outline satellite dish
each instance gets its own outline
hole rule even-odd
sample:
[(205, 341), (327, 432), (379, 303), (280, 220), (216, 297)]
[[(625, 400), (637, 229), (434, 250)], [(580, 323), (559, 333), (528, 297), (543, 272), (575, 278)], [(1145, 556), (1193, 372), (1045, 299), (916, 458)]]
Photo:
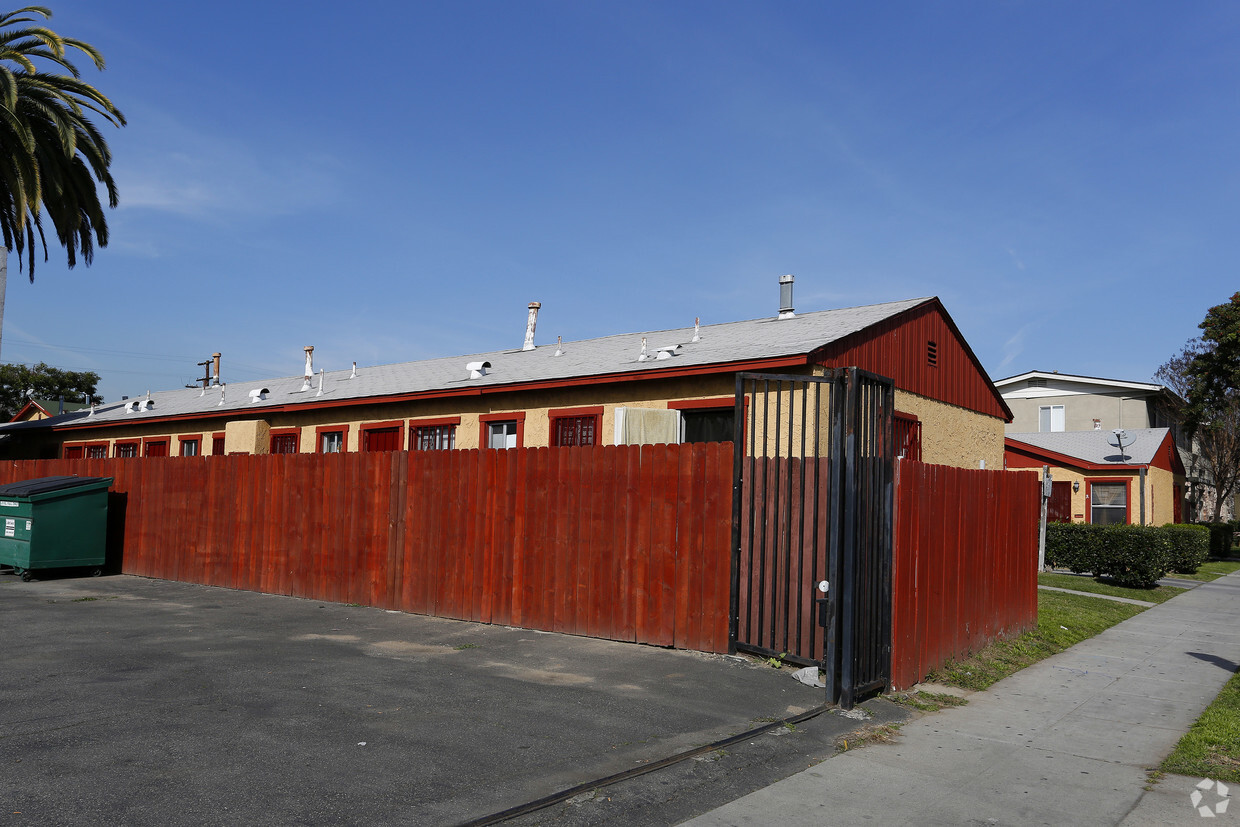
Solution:
[(1108, 438), (1108, 444), (1119, 449), (1121, 461), (1128, 458), (1125, 454), (1124, 450), (1126, 446), (1131, 446), (1135, 441), (1135, 435), (1130, 435), (1123, 429), (1115, 429)]

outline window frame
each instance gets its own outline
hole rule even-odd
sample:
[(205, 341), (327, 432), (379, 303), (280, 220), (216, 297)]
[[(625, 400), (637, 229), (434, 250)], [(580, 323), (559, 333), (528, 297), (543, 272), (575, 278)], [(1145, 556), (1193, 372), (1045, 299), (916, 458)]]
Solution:
[[(348, 444), (349, 426), (344, 424), (336, 424), (316, 427), (315, 434), (315, 453), (323, 454), (342, 453), (346, 453), (348, 449)], [(340, 434), (340, 451), (330, 452), (323, 450), (323, 438), (328, 434)]]
[[(188, 434), (177, 437), (177, 456), (185, 457), (187, 456), (196, 457), (202, 455), (202, 434)], [(185, 446), (190, 444), (194, 445), (194, 454), (185, 454)]]
[[(63, 443), (61, 450), (61, 459), (80, 459), (85, 458), (85, 443), (81, 442), (75, 443)], [(77, 451), (77, 456), (69, 456), (70, 451)]]
[[(1132, 507), (1131, 485), (1132, 481), (1130, 478), (1091, 478), (1086, 480), (1086, 495), (1088, 520), (1090, 524), (1096, 524), (1094, 517), (1094, 486), (1099, 485), (1123, 485), (1125, 494), (1124, 515), (1124, 520), (1122, 524), (1131, 525)], [(1110, 506), (1103, 506), (1103, 508), (1119, 510), (1117, 508)]]
[(374, 432), (394, 430), (397, 436), (397, 446), (391, 450), (399, 452), (405, 449), (404, 440), (404, 420), (392, 420), (390, 421), (367, 423), (359, 426), (359, 441), (358, 448), (359, 452), (371, 452), (380, 453), (385, 452), (370, 449), (367, 444), (370, 434)]
[(164, 453), (156, 456), (166, 457), (170, 455), (170, 447), (171, 438), (166, 436), (161, 437), (147, 438), (141, 439), (141, 456), (144, 458), (151, 458), (149, 451), (151, 445), (162, 445)]
[[(407, 446), (410, 451), (456, 450), (456, 433), (461, 421), (461, 416), (448, 417), (428, 418), (408, 420)], [(447, 434), (447, 445), (427, 448), (422, 447), (419, 430), (432, 429), (441, 429), (441, 438), (443, 433)], [(451, 429), (446, 431), (442, 429)]]
[[(90, 459), (108, 459), (110, 446), (108, 441), (83, 442), (85, 448), (84, 453), (84, 457)], [(101, 450), (101, 455), (95, 456), (91, 456), (92, 450), (97, 452)]]
[[(726, 410), (735, 415), (735, 397), (712, 397), (711, 398), (671, 401), (667, 402), (667, 409), (681, 412), (680, 432), (678, 436), (679, 444), (692, 444), (685, 442), (685, 435), (686, 425), (683, 413), (687, 411), (702, 412), (708, 410)], [(746, 414), (748, 411), (748, 398), (744, 402)], [(743, 432), (742, 438), (747, 440), (748, 434)]]
[[(1064, 404), (1058, 405), (1038, 405), (1038, 433), (1058, 433), (1066, 431), (1066, 408)], [(1047, 411), (1047, 418), (1048, 430), (1042, 431), (1042, 411)], [(1060, 427), (1056, 430), (1054, 413), (1057, 408), (1060, 412)]]
[(281, 428), (279, 429), (271, 429), (269, 433), (269, 453), (276, 454), (275, 445), (277, 440), (283, 440), (289, 437), (293, 438), (293, 450), (277, 452), (283, 454), (296, 454), (300, 452), (300, 442), (301, 428)]
[(214, 432), (211, 436), (211, 456), (226, 455), (226, 432)]
[(524, 430), (526, 414), (524, 411), (514, 411), (479, 415), (479, 449), (490, 450), (489, 437), (490, 431), (489, 427), (492, 423), (507, 422), (516, 422), (516, 448), (524, 448)]
[[(138, 458), (142, 452), (142, 442), (140, 439), (136, 440), (116, 440), (113, 445), (113, 456), (116, 458)], [(133, 449), (133, 454), (121, 454), (122, 449)]]
[[(895, 436), (894, 450), (898, 458), (919, 462), (922, 461), (922, 423), (916, 415), (896, 410), (893, 415), (893, 421)], [(900, 439), (901, 427), (902, 422), (905, 429), (904, 439)], [(908, 452), (903, 452), (907, 445)]]
[[(549, 446), (554, 447), (593, 447), (603, 445), (601, 430), (601, 422), (603, 410), (603, 405), (576, 408), (552, 409), (548, 411), (549, 429)], [(562, 445), (559, 440), (560, 422), (565, 420), (575, 420), (583, 422), (587, 420), (592, 420), (592, 441), (584, 444)]]

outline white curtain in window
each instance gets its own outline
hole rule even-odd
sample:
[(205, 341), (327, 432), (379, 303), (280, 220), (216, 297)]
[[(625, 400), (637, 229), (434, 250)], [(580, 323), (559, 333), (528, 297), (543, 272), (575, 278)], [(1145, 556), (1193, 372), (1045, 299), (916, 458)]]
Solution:
[(680, 443), (680, 416), (678, 411), (641, 408), (618, 408), (616, 412), (616, 444), (631, 445)]

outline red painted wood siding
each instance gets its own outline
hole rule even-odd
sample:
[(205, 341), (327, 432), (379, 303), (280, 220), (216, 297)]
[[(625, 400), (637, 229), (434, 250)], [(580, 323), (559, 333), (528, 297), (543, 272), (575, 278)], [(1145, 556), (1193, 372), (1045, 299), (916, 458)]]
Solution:
[[(891, 378), (899, 389), (1007, 420), (1011, 418), (1001, 398), (940, 304), (934, 300), (822, 348), (814, 354), (818, 363), (833, 367), (856, 366)], [(927, 344), (930, 340), (937, 344), (937, 366), (929, 366), (927, 356)]]
[(1017, 634), (1035, 626), (1037, 619), (1037, 541), (1040, 510), (1038, 478), (1029, 473), (962, 469), (901, 460), (896, 474), (893, 583), (892, 682), (895, 689), (907, 688), (950, 659), (962, 657), (1001, 635)]
[(381, 607), (437, 616), (723, 653), (727, 651), (730, 572), (732, 445), (712, 444), (580, 448), (183, 457), (156, 459), (19, 461), (0, 466), (0, 483), (64, 474), (114, 477), (113, 492), (124, 496), (123, 569), (128, 574)]

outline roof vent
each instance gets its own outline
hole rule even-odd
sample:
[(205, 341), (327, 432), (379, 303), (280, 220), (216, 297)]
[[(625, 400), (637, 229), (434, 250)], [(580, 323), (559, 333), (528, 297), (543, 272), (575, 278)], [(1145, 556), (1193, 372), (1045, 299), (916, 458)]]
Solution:
[(252, 403), (257, 403), (266, 399), (270, 392), (268, 388), (262, 387), (250, 391), (248, 395)]
[(779, 276), (780, 292), (780, 306), (778, 319), (790, 319), (795, 317), (793, 302), (793, 288), (794, 276), (790, 274)]
[(527, 326), (524, 343), (522, 349), (524, 351), (535, 350), (534, 338), (538, 312), (541, 306), (541, 302), (531, 302), (528, 306), (528, 311)]
[(642, 337), (641, 342), (641, 349), (639, 354), (638, 361), (645, 361), (648, 359), (647, 350), (647, 341), (646, 337)]
[(562, 343), (562, 336), (557, 336), (557, 348), (553, 356), (563, 356)]
[(486, 375), (486, 371), (493, 365), (488, 361), (476, 361), (467, 363), (466, 368), (470, 373), (469, 379), (479, 379)]
[(302, 391), (310, 390), (312, 378), (314, 374), (313, 367), (313, 356), (314, 346), (305, 346), (303, 349), (305, 353), (305, 365)]
[(665, 360), (673, 357), (679, 353), (683, 346), (679, 344), (676, 345), (659, 348), (657, 352), (656, 360)]
[(694, 334), (691, 341), (694, 343), (700, 342), (700, 317), (695, 317)]

